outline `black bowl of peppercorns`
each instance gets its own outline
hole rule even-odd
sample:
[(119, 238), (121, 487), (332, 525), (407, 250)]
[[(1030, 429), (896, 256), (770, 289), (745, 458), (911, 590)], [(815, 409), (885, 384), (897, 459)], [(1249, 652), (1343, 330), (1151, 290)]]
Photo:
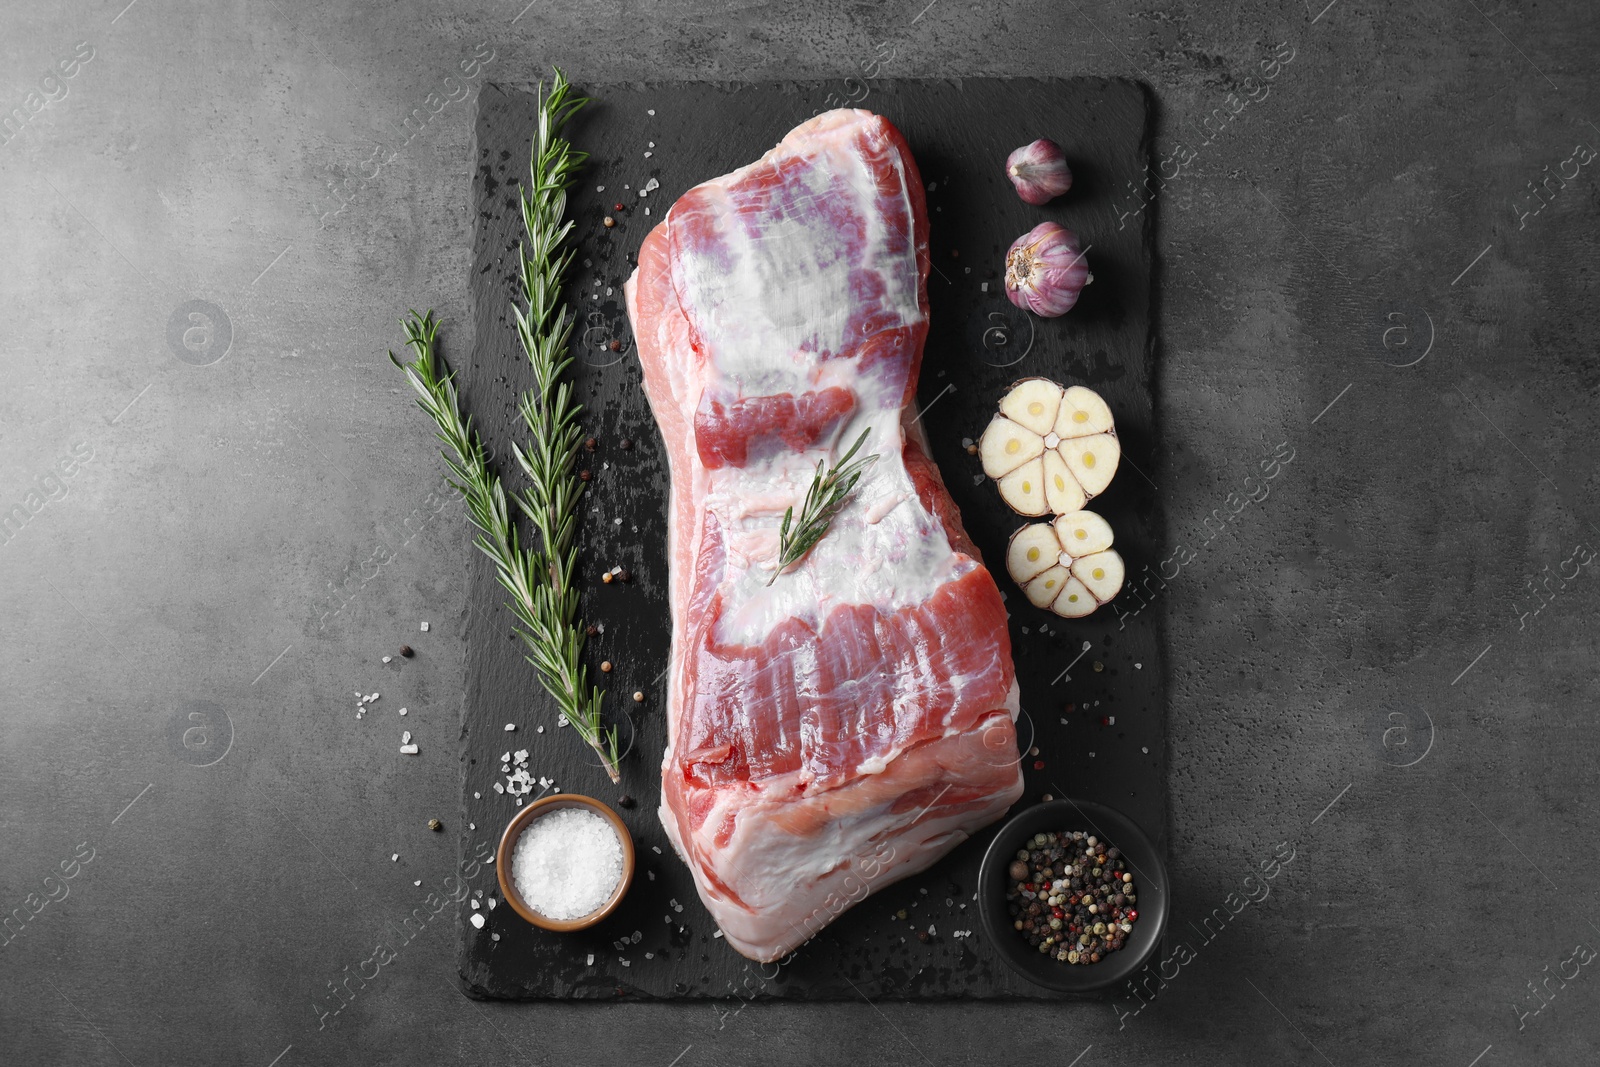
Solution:
[(984, 856), (979, 873), (980, 914), (992, 946), (1009, 966), (1036, 984), (1061, 992), (1088, 993), (1109, 988), (1131, 977), (1152, 958), (1163, 935), (1168, 913), (1168, 880), (1163, 856), (1133, 821), (1113, 809), (1088, 801), (1065, 799), (1043, 803), (1020, 812), (1000, 828)]

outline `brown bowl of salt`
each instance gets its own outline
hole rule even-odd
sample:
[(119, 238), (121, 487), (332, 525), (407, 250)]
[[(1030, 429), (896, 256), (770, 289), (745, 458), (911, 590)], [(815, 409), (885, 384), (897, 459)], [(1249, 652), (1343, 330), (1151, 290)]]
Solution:
[(524, 807), (509, 824), (501, 838), (496, 855), (497, 875), (503, 897), (517, 914), (537, 927), (558, 932), (570, 932), (590, 927), (610, 915), (621, 902), (632, 880), (635, 862), (632, 838), (618, 814), (599, 800), (576, 794), (555, 794)]

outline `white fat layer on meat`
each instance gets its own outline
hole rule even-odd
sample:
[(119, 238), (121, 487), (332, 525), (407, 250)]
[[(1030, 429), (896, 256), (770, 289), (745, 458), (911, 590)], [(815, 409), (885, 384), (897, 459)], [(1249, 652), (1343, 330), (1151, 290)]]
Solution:
[[(864, 604), (891, 611), (922, 604), (940, 587), (978, 565), (952, 550), (941, 522), (922, 505), (902, 461), (901, 385), (860, 371), (854, 360), (816, 358), (819, 351), (844, 352), (867, 339), (846, 336), (853, 298), (848, 273), (856, 263), (879, 274), (893, 322), (903, 325), (923, 322), (915, 259), (888, 249), (888, 220), (874, 204), (878, 188), (862, 155), (826, 140), (798, 173), (813, 198), (795, 204), (798, 211), (841, 195), (856, 198), (854, 218), (865, 221), (866, 251), (850, 253), (839, 229), (796, 216), (752, 234), (729, 204), (714, 216), (721, 224), (715, 255), (695, 255), (682, 248), (674, 270), (684, 304), (704, 310), (695, 316), (708, 357), (705, 388), (741, 396), (795, 395), (841, 385), (856, 396), (855, 412), (822, 446), (800, 454), (780, 448), (741, 467), (705, 471), (704, 509), (715, 517), (725, 539), (724, 608), (716, 630), (718, 641), (757, 645), (780, 623), (797, 617), (817, 626), (837, 607)], [(880, 455), (858, 482), (856, 493), (809, 556), (770, 586), (784, 511), (792, 506), (798, 515), (820, 459), (834, 462), (865, 429), (870, 436), (857, 455)], [(713, 195), (727, 196), (720, 181)]]

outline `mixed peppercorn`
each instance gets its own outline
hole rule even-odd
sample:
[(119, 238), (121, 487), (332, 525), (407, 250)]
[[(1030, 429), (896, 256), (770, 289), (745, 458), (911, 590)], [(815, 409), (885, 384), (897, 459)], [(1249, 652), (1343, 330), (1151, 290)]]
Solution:
[(1137, 919), (1135, 884), (1119, 851), (1094, 836), (1083, 832), (1035, 833), (1008, 868), (1009, 884), (1006, 896), (1014, 927), (1028, 944), (1043, 954), (1070, 964), (1091, 964), (1122, 948)]

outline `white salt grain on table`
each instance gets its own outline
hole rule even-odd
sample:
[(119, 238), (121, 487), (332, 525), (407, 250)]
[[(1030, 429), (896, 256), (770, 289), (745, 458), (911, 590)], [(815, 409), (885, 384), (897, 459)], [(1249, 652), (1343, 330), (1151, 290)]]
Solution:
[(604, 817), (585, 809), (572, 808), (555, 811), (534, 820), (521, 834), (513, 853), (513, 876), (517, 889), (528, 906), (550, 919), (561, 921), (583, 917), (601, 908), (614, 892), (622, 876), (623, 857), (621, 843), (614, 828)]

